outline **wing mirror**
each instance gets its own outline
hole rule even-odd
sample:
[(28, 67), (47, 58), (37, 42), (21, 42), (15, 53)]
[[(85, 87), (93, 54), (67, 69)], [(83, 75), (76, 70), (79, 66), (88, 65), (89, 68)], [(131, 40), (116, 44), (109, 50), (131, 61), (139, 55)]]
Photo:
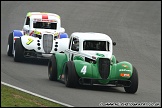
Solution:
[(23, 29), (26, 31), (30, 30), (29, 29), (29, 25), (24, 25)]
[(65, 31), (65, 29), (61, 27), (60, 29), (60, 33), (64, 33)]
[(117, 45), (116, 44), (116, 42), (113, 42), (113, 46)]

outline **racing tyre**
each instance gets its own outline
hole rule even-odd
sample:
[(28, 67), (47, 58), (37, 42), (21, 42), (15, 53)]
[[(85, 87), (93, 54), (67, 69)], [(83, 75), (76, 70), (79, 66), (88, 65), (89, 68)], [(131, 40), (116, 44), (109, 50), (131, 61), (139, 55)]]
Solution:
[(13, 56), (12, 52), (13, 48), (13, 33), (10, 33), (8, 39), (7, 54), (9, 56)]
[(14, 61), (17, 62), (22, 62), (24, 59), (24, 48), (21, 42), (21, 39), (19, 38), (18, 37), (15, 41), (15, 44), (14, 48), (15, 46), (14, 55)]
[(78, 86), (79, 84), (78, 80), (79, 78), (76, 72), (74, 62), (72, 61), (70, 61), (66, 63), (65, 70), (65, 86), (68, 87), (74, 88)]
[(49, 80), (53, 81), (57, 81), (57, 67), (55, 55), (52, 55), (49, 61), (48, 66), (48, 74)]
[(131, 82), (131, 86), (129, 87), (124, 87), (125, 91), (128, 93), (132, 93), (133, 94), (137, 91), (138, 87), (138, 73), (135, 67), (133, 67), (133, 72), (131, 78), (129, 79)]

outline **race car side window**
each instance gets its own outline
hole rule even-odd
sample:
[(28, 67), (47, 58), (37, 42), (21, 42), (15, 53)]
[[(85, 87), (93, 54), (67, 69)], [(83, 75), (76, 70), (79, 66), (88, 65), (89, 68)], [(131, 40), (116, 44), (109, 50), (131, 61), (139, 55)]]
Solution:
[(73, 38), (72, 43), (71, 50), (78, 51), (79, 51), (79, 39), (75, 38)]
[(69, 50), (71, 45), (72, 39), (73, 38), (70, 38), (69, 48)]
[(107, 43), (107, 51), (110, 51), (110, 47), (109, 49), (110, 46), (110, 43), (108, 41)]
[(28, 17), (27, 16), (26, 23), (25, 25), (29, 25), (30, 23), (30, 18)]

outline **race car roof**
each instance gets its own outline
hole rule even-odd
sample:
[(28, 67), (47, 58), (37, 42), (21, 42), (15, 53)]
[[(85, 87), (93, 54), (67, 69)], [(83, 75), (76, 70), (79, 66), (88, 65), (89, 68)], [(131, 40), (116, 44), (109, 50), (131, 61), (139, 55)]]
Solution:
[(109, 40), (110, 42), (111, 38), (107, 35), (102, 33), (88, 32), (76, 32), (72, 33), (73, 38), (74, 37), (78, 37), (80, 41), (81, 40), (83, 41), (86, 40), (93, 40), (104, 41), (108, 41)]
[(57, 14), (45, 12), (28, 12), (27, 15), (27, 17), (30, 17), (34, 15), (43, 15), (54, 16), (60, 19), (60, 16)]

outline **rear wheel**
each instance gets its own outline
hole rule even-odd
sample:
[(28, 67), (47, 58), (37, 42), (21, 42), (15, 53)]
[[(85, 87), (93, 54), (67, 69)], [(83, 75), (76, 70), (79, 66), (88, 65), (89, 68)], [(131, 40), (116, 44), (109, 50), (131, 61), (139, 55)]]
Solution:
[(79, 79), (75, 69), (75, 66), (73, 61), (69, 61), (66, 63), (65, 70), (65, 86), (68, 87), (74, 88), (78, 86), (79, 84), (78, 79)]
[(138, 87), (138, 75), (137, 71), (135, 67), (133, 67), (133, 72), (131, 78), (129, 79), (131, 82), (131, 86), (129, 87), (124, 87), (124, 88), (127, 93), (132, 93), (133, 94), (137, 91)]
[(14, 48), (15, 46), (14, 55), (14, 61), (17, 62), (22, 62), (24, 59), (24, 48), (21, 42), (21, 38), (17, 38), (15, 41), (15, 45)]
[(48, 74), (49, 80), (53, 81), (57, 81), (57, 65), (55, 55), (52, 55), (49, 61), (48, 66)]
[(13, 50), (13, 33), (10, 33), (8, 39), (7, 54), (9, 56), (13, 56), (12, 52)]

